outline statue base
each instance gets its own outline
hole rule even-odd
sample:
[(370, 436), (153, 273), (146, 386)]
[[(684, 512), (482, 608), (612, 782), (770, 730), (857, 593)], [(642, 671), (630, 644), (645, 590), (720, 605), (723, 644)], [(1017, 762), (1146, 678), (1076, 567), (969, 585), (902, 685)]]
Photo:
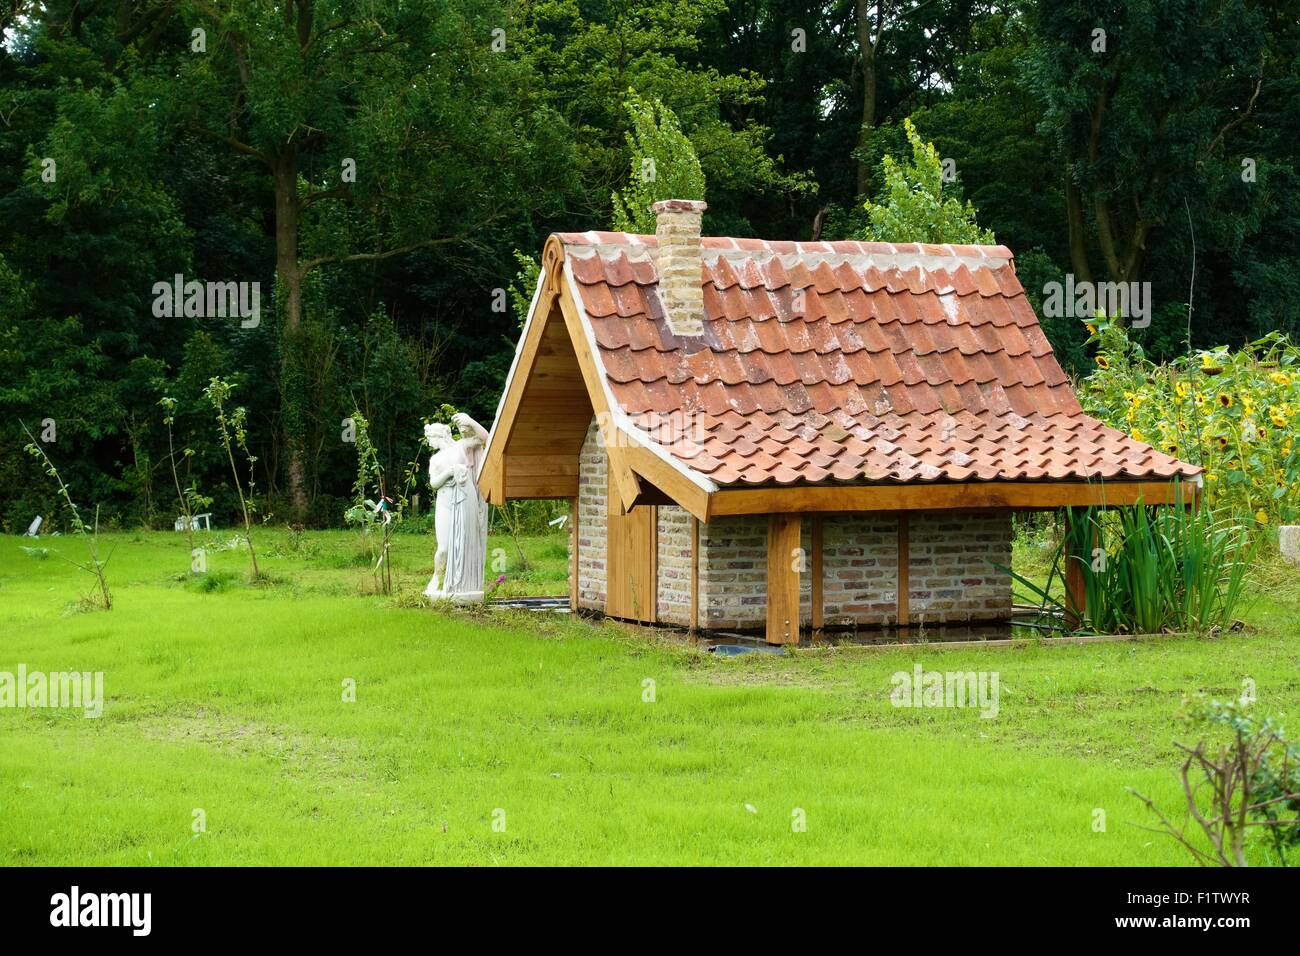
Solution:
[(482, 603), (484, 595), (483, 591), (479, 591), (452, 593), (437, 592), (426, 589), (423, 593), (430, 601), (435, 603), (444, 601), (456, 604), (463, 604)]

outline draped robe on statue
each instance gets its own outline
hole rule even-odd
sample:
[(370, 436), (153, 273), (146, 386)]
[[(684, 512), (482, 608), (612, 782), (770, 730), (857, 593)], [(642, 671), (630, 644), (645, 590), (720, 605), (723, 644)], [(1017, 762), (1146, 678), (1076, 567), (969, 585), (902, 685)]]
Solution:
[(433, 600), (478, 600), (482, 598), (486, 553), (488, 508), (477, 488), (475, 479), (486, 442), (486, 431), (468, 416), (457, 415), (454, 419), (463, 436), (453, 441), (446, 425), (430, 425), (425, 428), (426, 438), (434, 449), (429, 465), (430, 486), (435, 490), (435, 531), (437, 542), (434, 574), (424, 593)]

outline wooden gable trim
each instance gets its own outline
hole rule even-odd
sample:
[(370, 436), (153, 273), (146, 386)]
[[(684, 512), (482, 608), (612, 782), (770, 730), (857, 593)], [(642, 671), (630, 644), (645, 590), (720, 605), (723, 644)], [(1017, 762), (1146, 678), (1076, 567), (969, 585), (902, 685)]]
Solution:
[(784, 513), (975, 509), (993, 508), (1044, 509), (1066, 506), (1111, 506), (1193, 504), (1198, 493), (1194, 481), (1175, 481), (1074, 482), (1008, 482), (944, 483), (885, 486), (793, 486), (747, 490), (721, 490), (709, 496), (707, 520), (715, 516)]
[(504, 450), (507, 445), (538, 350), (556, 298), (557, 286), (544, 264), (539, 280), (539, 284), (524, 332), (524, 336), (509, 377), (489, 438), (488, 445), (477, 479), (480, 494), (491, 504), (500, 506), (506, 503), (506, 483)]

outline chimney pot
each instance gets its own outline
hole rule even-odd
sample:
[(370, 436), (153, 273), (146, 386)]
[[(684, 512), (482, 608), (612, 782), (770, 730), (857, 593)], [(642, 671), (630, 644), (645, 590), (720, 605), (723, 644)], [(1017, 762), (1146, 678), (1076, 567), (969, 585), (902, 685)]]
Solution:
[(666, 199), (653, 204), (652, 209), (656, 216), (656, 233), (658, 252), (659, 295), (670, 328), (676, 336), (698, 336), (703, 334), (704, 326), (700, 244), (702, 215), (708, 205), (703, 201), (676, 199)]

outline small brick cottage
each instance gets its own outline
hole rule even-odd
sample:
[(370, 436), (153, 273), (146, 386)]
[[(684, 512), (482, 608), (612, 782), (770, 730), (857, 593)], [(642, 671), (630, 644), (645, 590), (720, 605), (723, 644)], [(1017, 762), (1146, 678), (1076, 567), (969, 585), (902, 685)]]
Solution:
[(1018, 509), (1174, 503), (1195, 494), (1201, 471), (1084, 415), (1018, 281), (1006, 247), (701, 238), (702, 201), (668, 200), (656, 204), (657, 236), (601, 232), (553, 234), (543, 252), (542, 272), (478, 477), (480, 490), (494, 505), (521, 498), (570, 499), (571, 606), (626, 619), (705, 629), (755, 629), (776, 645), (828, 627), (999, 621), (1011, 615), (1011, 513)]

